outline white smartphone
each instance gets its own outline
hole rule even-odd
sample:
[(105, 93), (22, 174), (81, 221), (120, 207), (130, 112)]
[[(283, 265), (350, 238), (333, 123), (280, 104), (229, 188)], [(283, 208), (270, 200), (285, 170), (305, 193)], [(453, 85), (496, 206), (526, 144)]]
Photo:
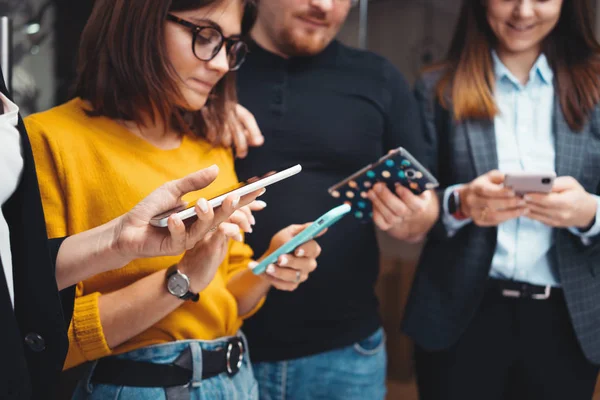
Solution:
[(556, 175), (554, 172), (530, 172), (521, 171), (517, 172), (506, 173), (505, 176), (504, 186), (513, 189), (517, 195), (523, 195), (529, 193), (547, 193), (551, 192)]
[[(254, 177), (226, 189), (208, 199), (208, 203), (214, 208), (219, 207), (227, 196), (232, 194), (239, 196), (243, 196), (250, 193), (290, 177), (299, 173), (303, 169), (299, 164), (281, 171), (272, 171), (259, 177)], [(197, 200), (202, 196), (200, 191), (193, 201), (190, 201), (180, 207), (168, 211), (160, 214), (152, 218), (150, 224), (157, 227), (166, 227), (169, 216), (176, 212), (183, 221), (196, 216), (195, 207)]]

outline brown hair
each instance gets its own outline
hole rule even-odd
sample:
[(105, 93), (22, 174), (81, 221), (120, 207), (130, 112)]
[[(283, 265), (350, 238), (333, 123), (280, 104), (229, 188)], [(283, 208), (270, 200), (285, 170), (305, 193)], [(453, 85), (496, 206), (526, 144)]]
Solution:
[[(177, 99), (181, 97), (177, 84), (177, 77), (168, 61), (164, 37), (164, 26), (167, 14), (172, 11), (190, 10), (208, 6), (222, 0), (96, 0), (92, 13), (86, 25), (81, 38), (74, 95), (90, 102), (92, 109), (87, 114), (130, 121), (141, 125), (145, 114), (155, 121), (158, 116), (167, 123), (172, 121), (174, 128), (183, 132), (192, 132), (205, 137), (211, 132), (209, 140), (216, 142), (226, 122), (227, 110), (237, 101), (234, 73), (229, 73), (222, 78), (213, 89), (205, 107), (200, 112), (190, 113), (176, 107)], [(250, 0), (235, 0), (244, 2), (245, 10), (251, 11), (255, 4)]]
[[(580, 131), (593, 109), (600, 100), (600, 46), (594, 36), (591, 18), (593, 14), (588, 0), (564, 0), (560, 17), (556, 26), (544, 40), (542, 48), (555, 75), (555, 86), (564, 116), (571, 129)], [(496, 39), (487, 21), (485, 1), (479, 0), (464, 0), (462, 6), (456, 29), (445, 61), (435, 67), (444, 67), (445, 71), (437, 86), (437, 96), (443, 106), (447, 108), (447, 95), (452, 99), (455, 120), (476, 119), (491, 119), (498, 113), (493, 94), (495, 81), (491, 53)]]

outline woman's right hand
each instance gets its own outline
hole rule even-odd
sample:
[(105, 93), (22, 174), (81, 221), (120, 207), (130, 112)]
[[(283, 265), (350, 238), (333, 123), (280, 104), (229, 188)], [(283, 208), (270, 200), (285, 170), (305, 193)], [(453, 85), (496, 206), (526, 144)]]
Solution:
[(243, 241), (242, 231), (250, 233), (255, 222), (252, 211), (260, 211), (267, 205), (261, 201), (256, 201), (237, 210), (224, 222), (217, 226), (202, 238), (192, 249), (188, 250), (178, 264), (178, 268), (190, 278), (191, 291), (195, 293), (200, 293), (211, 283), (219, 267), (227, 256), (229, 239), (231, 239), (241, 242)]
[(504, 222), (527, 214), (526, 202), (511, 190), (503, 186), (505, 175), (497, 170), (493, 170), (477, 178), (459, 189), (461, 212), (468, 217), (472, 219), (475, 224), (483, 227), (496, 226)]

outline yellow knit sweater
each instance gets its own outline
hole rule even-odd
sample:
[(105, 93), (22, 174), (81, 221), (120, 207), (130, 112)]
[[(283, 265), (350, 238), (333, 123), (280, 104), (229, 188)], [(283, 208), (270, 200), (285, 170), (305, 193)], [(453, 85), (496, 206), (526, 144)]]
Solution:
[[(180, 148), (172, 150), (161, 150), (134, 135), (112, 120), (102, 117), (89, 117), (83, 112), (86, 102), (76, 99), (63, 105), (25, 119), (33, 150), (49, 236), (53, 238), (76, 234), (107, 222), (125, 213), (156, 188), (166, 182), (214, 164), (220, 167), (219, 178), (206, 190), (206, 196), (237, 183), (232, 154), (228, 149), (213, 147), (203, 140), (184, 135)], [(69, 331), (70, 346), (65, 369), (112, 354), (118, 354), (150, 345), (179, 340), (193, 339), (210, 340), (235, 333), (242, 326), (242, 317), (238, 316), (237, 302), (225, 286), (233, 275), (247, 268), (252, 252), (248, 246), (231, 241), (228, 255), (212, 283), (204, 290), (198, 303), (186, 302), (154, 326), (113, 349), (108, 346), (101, 326), (98, 305), (98, 296), (126, 287), (140, 279), (177, 262), (180, 257), (161, 257), (137, 260), (120, 269), (98, 275), (78, 284), (73, 317)]]

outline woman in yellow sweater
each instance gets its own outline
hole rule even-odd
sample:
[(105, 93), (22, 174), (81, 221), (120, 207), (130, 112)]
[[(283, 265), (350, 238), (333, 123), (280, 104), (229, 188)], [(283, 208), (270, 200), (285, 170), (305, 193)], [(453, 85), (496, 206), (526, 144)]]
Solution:
[[(235, 100), (232, 75), (226, 73), (241, 66), (247, 48), (240, 38), (242, 18), (246, 4), (243, 0), (97, 0), (92, 15), (83, 33), (75, 100), (26, 119), (42, 188), (42, 196), (50, 238), (64, 236), (95, 227), (125, 212), (163, 182), (216, 163), (220, 170), (217, 180), (202, 193), (206, 197), (237, 182), (231, 151), (207, 140), (207, 126), (214, 132), (222, 131), (227, 105)], [(254, 276), (248, 268), (253, 251), (243, 243), (239, 228), (250, 233), (255, 219), (249, 211), (236, 213), (182, 256), (135, 260), (123, 268), (78, 283), (66, 369), (93, 360), (91, 371), (78, 385), (74, 398), (130, 398), (140, 399), (181, 398), (257, 398), (257, 392), (243, 335), (239, 332), (243, 319), (257, 311), (270, 287), (293, 291), (314, 270), (320, 249), (314, 240), (300, 247), (295, 254), (284, 256), (262, 276)], [(299, 232), (304, 226), (291, 226), (276, 234), (270, 252)], [(197, 213), (213, 214), (205, 199), (198, 202)], [(172, 215), (168, 227), (175, 229), (184, 223)], [(239, 199), (230, 199), (227, 208), (235, 206)], [(176, 291), (166, 280), (182, 285)]]

